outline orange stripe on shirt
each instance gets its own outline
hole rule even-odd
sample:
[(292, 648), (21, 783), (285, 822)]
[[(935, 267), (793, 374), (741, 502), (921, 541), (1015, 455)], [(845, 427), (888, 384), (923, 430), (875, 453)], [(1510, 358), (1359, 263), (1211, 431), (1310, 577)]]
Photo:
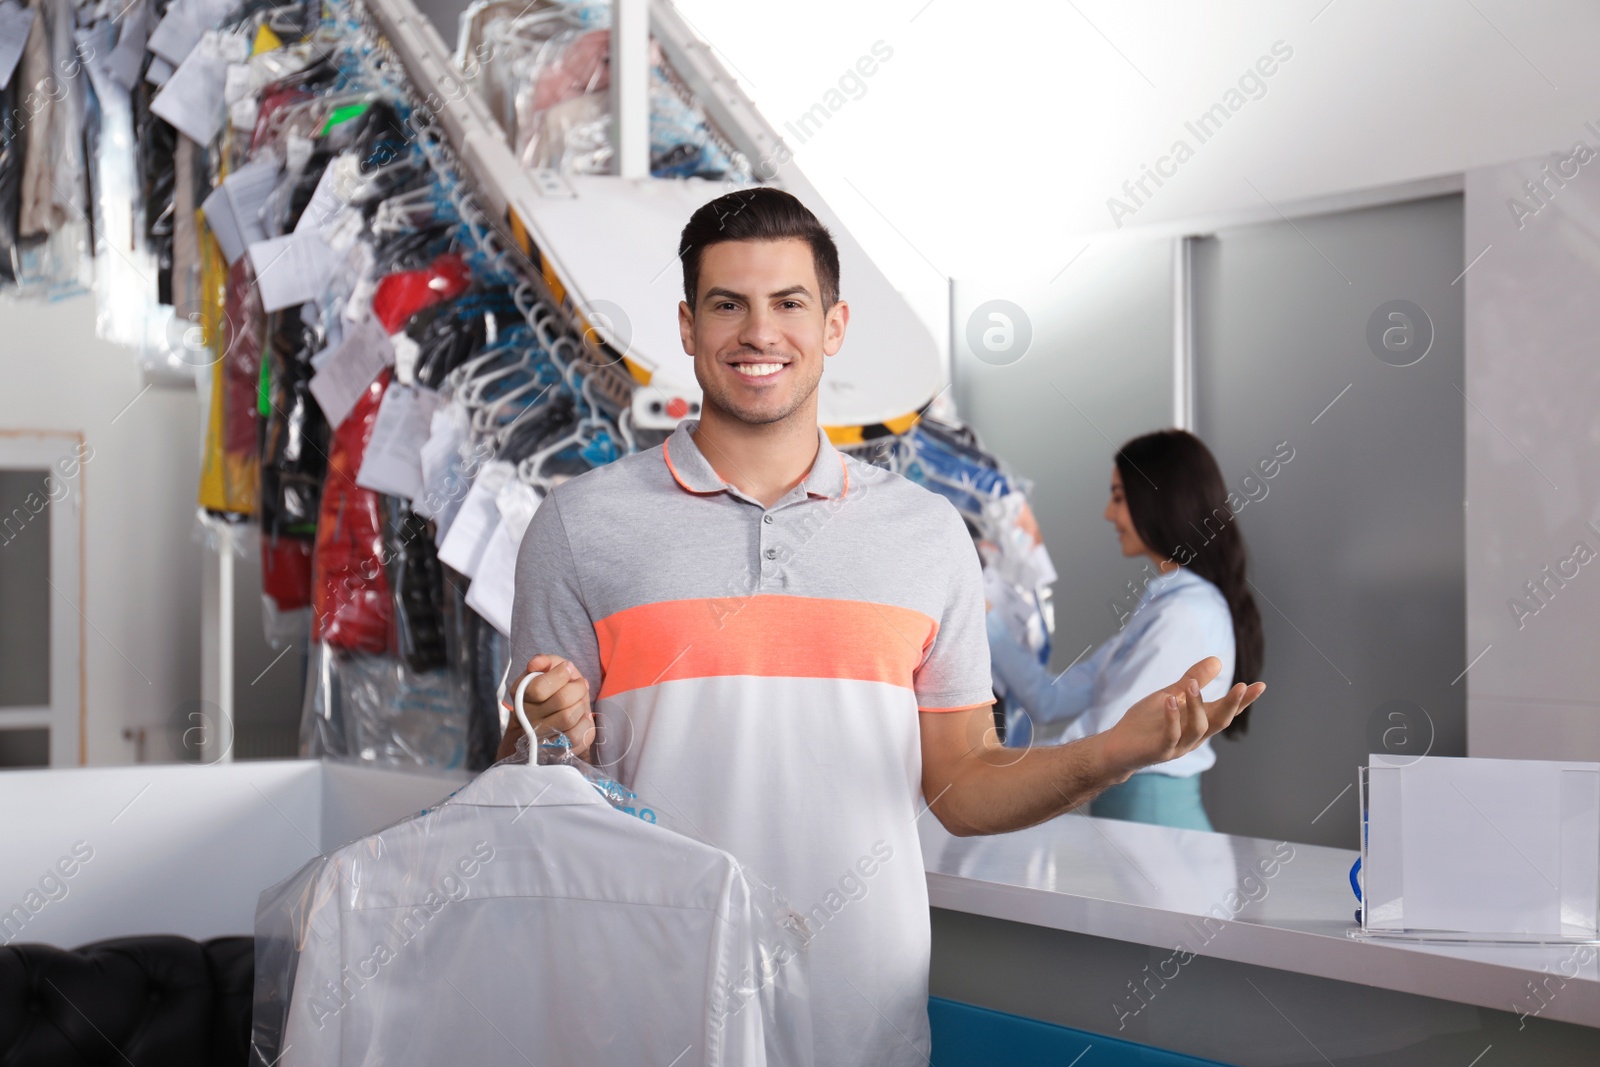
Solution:
[(777, 595), (759, 595), (668, 601), (642, 605), (615, 613), (595, 623), (603, 679), (600, 696), (607, 697), (677, 679), (735, 676), (830, 678), (875, 681), (912, 689), (914, 677), (937, 633), (937, 621), (914, 610), (872, 602)]

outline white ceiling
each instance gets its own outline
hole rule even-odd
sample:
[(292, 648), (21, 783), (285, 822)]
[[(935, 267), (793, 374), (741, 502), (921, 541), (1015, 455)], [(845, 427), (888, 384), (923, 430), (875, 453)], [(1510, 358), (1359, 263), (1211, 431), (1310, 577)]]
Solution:
[[(1113, 228), (1106, 201), (1183, 137), (1195, 153), (1127, 222), (1135, 226), (1228, 212), (1441, 174), (1570, 146), (1579, 136), (1600, 147), (1585, 121), (1600, 123), (1599, 3), (1534, 0), (1253, 0), (1223, 3), (1056, 0), (982, 5), (954, 0), (808, 0), (804, 3), (740, 0), (677, 0), (678, 8), (741, 80), (818, 188), (893, 280), (910, 294), (942, 293), (945, 277), (1011, 278), (1040, 285)], [(1203, 145), (1183, 126), (1217, 102), (1279, 40), (1294, 53)], [(804, 143), (784, 126), (815, 106), (879, 40), (893, 53), (863, 85)]]

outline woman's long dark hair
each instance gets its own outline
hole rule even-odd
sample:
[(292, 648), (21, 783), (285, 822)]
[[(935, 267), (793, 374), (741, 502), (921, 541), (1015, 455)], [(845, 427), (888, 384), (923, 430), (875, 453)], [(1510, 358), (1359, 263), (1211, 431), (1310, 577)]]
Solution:
[[(1234, 683), (1258, 681), (1264, 658), (1264, 638), (1261, 617), (1246, 580), (1246, 552), (1235, 514), (1228, 505), (1228, 492), (1215, 458), (1199, 438), (1182, 430), (1164, 430), (1129, 440), (1115, 456), (1133, 528), (1148, 548), (1183, 565), (1216, 586), (1224, 596), (1231, 614), (1235, 643)], [(1246, 733), (1249, 708), (1237, 716), (1226, 732)]]

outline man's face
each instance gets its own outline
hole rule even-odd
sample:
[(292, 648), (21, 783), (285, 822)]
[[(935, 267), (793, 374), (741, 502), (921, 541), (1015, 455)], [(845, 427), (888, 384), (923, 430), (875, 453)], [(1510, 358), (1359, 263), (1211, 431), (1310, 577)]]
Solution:
[(798, 414), (815, 423), (815, 395), (825, 357), (835, 354), (842, 345), (849, 310), (842, 300), (824, 312), (811, 249), (804, 240), (726, 241), (702, 250), (696, 308), (680, 303), (680, 332), (685, 351), (694, 357), (696, 377), (704, 393), (705, 407), (719, 409), (740, 422), (755, 425), (771, 424)]

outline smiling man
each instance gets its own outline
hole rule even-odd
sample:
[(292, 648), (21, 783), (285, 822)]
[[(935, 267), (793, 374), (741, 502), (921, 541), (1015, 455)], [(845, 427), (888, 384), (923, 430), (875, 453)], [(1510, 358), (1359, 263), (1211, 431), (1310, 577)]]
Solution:
[[(528, 688), (524, 707), (539, 736), (565, 731), (578, 750), (782, 890), (803, 919), (818, 1065), (921, 1065), (928, 1060), (929, 907), (916, 824), (925, 807), (955, 834), (997, 833), (1032, 825), (1075, 807), (1144, 766), (1180, 756), (1223, 727), (1265, 687), (1239, 685), (1215, 703), (1197, 696), (1221, 667), (1213, 658), (1133, 706), (1114, 728), (1070, 745), (1017, 753), (995, 739), (979, 560), (963, 522), (950, 503), (911, 482), (839, 453), (818, 426), (817, 391), (825, 360), (843, 346), (850, 310), (839, 294), (839, 257), (829, 233), (797, 199), (770, 188), (725, 195), (697, 210), (681, 235), (686, 300), (679, 307), (680, 334), (704, 394), (701, 420), (683, 422), (667, 442), (557, 487), (536, 512), (520, 549), (512, 627), (512, 661), (542, 673)], [(520, 733), (514, 717), (500, 753), (510, 756)]]

